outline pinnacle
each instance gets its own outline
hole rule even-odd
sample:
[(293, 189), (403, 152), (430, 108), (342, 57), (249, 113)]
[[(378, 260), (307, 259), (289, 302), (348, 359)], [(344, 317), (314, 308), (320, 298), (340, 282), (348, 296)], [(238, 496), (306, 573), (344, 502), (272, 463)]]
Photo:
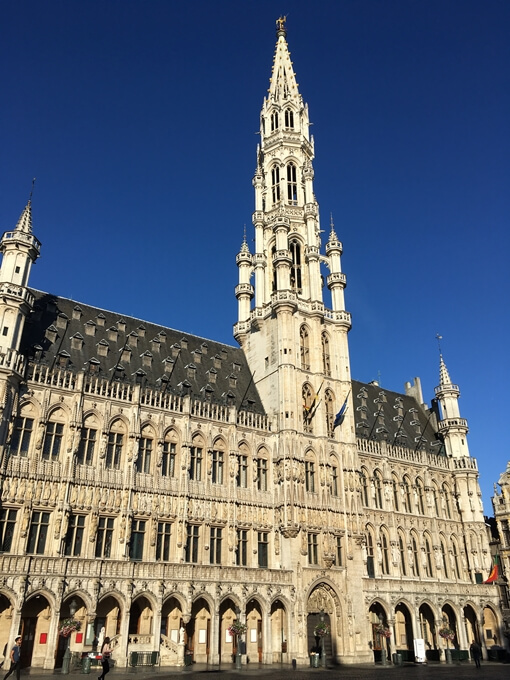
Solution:
[(439, 383), (441, 387), (451, 384), (451, 380), (448, 371), (444, 362), (442, 354), (440, 354), (440, 381)]
[(20, 231), (25, 233), (32, 234), (32, 221), (31, 200), (29, 199), (19, 218), (15, 228), (16, 231)]

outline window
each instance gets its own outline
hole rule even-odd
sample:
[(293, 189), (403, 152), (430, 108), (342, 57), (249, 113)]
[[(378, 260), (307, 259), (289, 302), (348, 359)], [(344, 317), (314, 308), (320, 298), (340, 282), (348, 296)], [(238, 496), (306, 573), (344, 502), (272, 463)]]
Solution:
[(288, 128), (293, 129), (294, 127), (294, 114), (292, 109), (288, 108), (285, 111), (285, 127)]
[(190, 449), (190, 461), (189, 474), (190, 480), (201, 481), (202, 471), (202, 465), (203, 449), (198, 446), (192, 446)]
[(343, 548), (342, 537), (340, 536), (336, 536), (335, 553), (335, 564), (338, 568), (339, 567), (343, 566)]
[(98, 522), (95, 551), (95, 558), (110, 558), (114, 526), (114, 518), (99, 517)]
[(366, 537), (367, 557), (367, 574), (369, 578), (375, 578), (374, 550), (374, 544), (372, 534), (370, 530), (369, 530)]
[(330, 354), (329, 341), (329, 337), (326, 332), (322, 332), (321, 337), (322, 352), (323, 368), (324, 374), (327, 376), (331, 376)]
[(210, 527), (210, 564), (221, 564), (222, 533), (222, 528), (218, 527)]
[(375, 507), (379, 509), (383, 509), (382, 488), (382, 477), (380, 471), (377, 469), (374, 473), (374, 493)]
[(301, 326), (300, 331), (300, 350), (301, 366), (302, 370), (310, 371), (309, 341), (309, 335), (308, 330), (306, 326)]
[(291, 162), (287, 166), (287, 197), (289, 205), (297, 205), (297, 172), (295, 164)]
[(451, 543), (452, 549), (452, 563), (454, 574), (454, 578), (460, 581), (461, 575), (458, 551), (456, 542), (454, 539)]
[(223, 451), (213, 450), (211, 454), (212, 460), (211, 478), (211, 482), (215, 484), (224, 484), (224, 455)]
[(397, 511), (399, 510), (399, 487), (398, 480), (394, 475), (392, 479), (393, 503), (394, 501), (394, 510)]
[(307, 459), (309, 460), (305, 460), (305, 488), (307, 492), (315, 493), (315, 464), (313, 460)]
[(435, 515), (436, 517), (440, 517), (439, 507), (438, 490), (435, 484), (432, 487), (432, 491), (433, 503)]
[(412, 559), (413, 575), (416, 577), (420, 577), (419, 560), (418, 544), (415, 536), (412, 536), (411, 540), (412, 552)]
[(328, 437), (332, 438), (334, 435), (334, 423), (335, 419), (334, 406), (334, 396), (330, 389), (326, 389), (324, 398), (325, 404), (326, 430)]
[(389, 546), (388, 537), (384, 531), (381, 534), (381, 545), (382, 567), (382, 573), (386, 575), (390, 574)]
[(34, 419), (26, 417), (22, 415), (16, 418), (10, 444), (10, 451), (11, 455), (27, 456), (33, 429)]
[(77, 463), (83, 465), (92, 465), (94, 457), (94, 453), (97, 439), (97, 431), (98, 430), (86, 427), (82, 427), (77, 456)]
[(424, 490), (422, 481), (418, 478), (416, 484), (417, 503), (417, 507), (418, 513), (423, 515), (425, 514), (424, 497)]
[(444, 506), (447, 518), (451, 520), (451, 503), (450, 492), (448, 487), (445, 483), (443, 486), (443, 494)]
[(433, 574), (432, 560), (432, 556), (430, 542), (428, 535), (425, 538), (425, 568), (427, 577), (431, 578)]
[(185, 548), (185, 562), (190, 563), (194, 563), (198, 562), (199, 529), (199, 525), (195, 525), (187, 524), (187, 536)]
[(236, 483), (237, 487), (244, 488), (248, 487), (247, 486), (248, 460), (248, 456), (244, 453), (240, 452), (237, 457), (237, 466)]
[(64, 552), (66, 556), (71, 556), (76, 557), (81, 555), (82, 549), (83, 537), (85, 521), (85, 515), (70, 515), (67, 533), (65, 539), (65, 547)]
[(332, 496), (338, 496), (338, 467), (335, 461), (333, 459), (331, 466), (331, 492)]
[(404, 510), (408, 513), (412, 513), (411, 492), (410, 483), (407, 475), (403, 480), (403, 493), (404, 491), (403, 498)]
[(156, 561), (169, 561), (170, 557), (171, 523), (162, 522), (158, 522), (157, 529), (156, 552)]
[(33, 511), (28, 538), (27, 551), (28, 554), (44, 554), (46, 539), (48, 531), (50, 516), (50, 512), (45, 512)]
[(258, 566), (262, 568), (268, 568), (268, 532), (258, 532)]
[(271, 187), (272, 195), (272, 199), (273, 205), (280, 201), (280, 171), (278, 166), (274, 166), (271, 171), (271, 180), (272, 185)]
[(360, 484), (361, 488), (362, 504), (365, 506), (369, 506), (368, 491), (368, 484), (367, 473), (366, 469), (362, 468), (360, 472)]
[(248, 541), (247, 530), (242, 529), (238, 529), (236, 536), (236, 552), (235, 550), (236, 564), (238, 566), (247, 566), (247, 555)]
[(175, 477), (176, 473), (176, 443), (171, 441), (165, 440), (163, 444), (163, 450), (161, 468), (161, 475), (167, 477)]
[(57, 461), (62, 445), (64, 428), (63, 424), (50, 421), (47, 425), (44, 441), (42, 456), (43, 460), (52, 461)]
[(401, 569), (401, 574), (404, 576), (407, 576), (406, 559), (404, 544), (404, 540), (401, 534), (399, 534), (398, 541), (399, 553), (400, 557)]
[(153, 439), (150, 437), (142, 435), (139, 441), (138, 455), (136, 465), (137, 472), (149, 474), (151, 470), (151, 462), (153, 446)]
[(442, 539), (441, 542), (441, 550), (442, 564), (444, 572), (444, 576), (445, 578), (449, 578), (449, 572), (446, 547)]
[(308, 563), (312, 565), (318, 565), (318, 549), (317, 534), (313, 533), (308, 533)]
[(278, 113), (277, 111), (273, 111), (271, 115), (271, 130), (272, 132), (278, 129), (279, 126)]
[(106, 468), (115, 469), (120, 469), (120, 468), (124, 439), (124, 435), (120, 432), (109, 432), (105, 464)]
[(143, 552), (146, 522), (143, 520), (133, 519), (132, 524), (129, 551), (129, 555), (130, 559), (138, 561), (143, 560)]
[(262, 457), (258, 457), (256, 462), (257, 468), (257, 490), (262, 491), (267, 491), (268, 485), (268, 472), (267, 459)]
[(10, 552), (13, 538), (17, 514), (17, 509), (2, 509), (0, 511), (0, 552)]
[(292, 261), (290, 278), (291, 288), (300, 293), (302, 288), (301, 271), (301, 248), (299, 243), (296, 239), (292, 239), (289, 244)]

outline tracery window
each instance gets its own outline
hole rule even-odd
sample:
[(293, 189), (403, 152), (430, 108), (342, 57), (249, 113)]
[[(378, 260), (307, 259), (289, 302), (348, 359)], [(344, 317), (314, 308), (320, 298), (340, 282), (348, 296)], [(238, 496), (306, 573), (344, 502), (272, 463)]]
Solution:
[(432, 555), (430, 541), (429, 537), (426, 534), (424, 539), (425, 549), (425, 566), (426, 576), (430, 578), (433, 576)]
[(285, 127), (291, 129), (295, 128), (294, 127), (294, 113), (292, 109), (288, 107), (285, 111)]
[(324, 374), (327, 376), (331, 376), (330, 351), (329, 341), (329, 337), (327, 332), (323, 331), (321, 335), (322, 357)]
[(417, 505), (417, 509), (419, 514), (424, 515), (425, 513), (424, 498), (424, 490), (422, 481), (418, 478), (416, 482), (416, 489), (417, 499), (416, 497)]
[(296, 166), (293, 162), (289, 162), (287, 166), (287, 197), (289, 205), (297, 205), (297, 171)]
[(406, 476), (404, 476), (403, 481), (403, 498), (404, 508), (407, 513), (412, 513), (411, 489), (410, 479)]
[(366, 539), (367, 557), (367, 574), (369, 578), (375, 578), (374, 550), (374, 541), (371, 529), (367, 527)]
[(224, 473), (225, 455), (223, 450), (224, 446), (223, 441), (219, 440), (215, 443), (215, 449), (211, 453), (211, 482), (214, 484), (224, 484)]
[(177, 468), (177, 434), (172, 430), (166, 434), (163, 444), (162, 458), (161, 463), (161, 475), (165, 477), (175, 477)]
[(190, 448), (190, 457), (189, 476), (190, 480), (201, 481), (202, 477), (203, 449), (203, 443), (201, 439), (197, 437), (195, 437)]
[(414, 534), (411, 536), (412, 558), (412, 565), (415, 578), (420, 576), (419, 557), (418, 542), (416, 537)]
[(360, 473), (360, 482), (362, 502), (363, 505), (369, 507), (368, 484), (368, 472), (365, 468), (361, 468)]
[(274, 166), (271, 171), (271, 181), (272, 199), (273, 205), (280, 201), (280, 170), (278, 166)]
[(309, 339), (309, 335), (307, 327), (304, 324), (300, 329), (300, 352), (301, 366), (302, 370), (310, 371)]
[(386, 533), (383, 529), (381, 532), (381, 546), (382, 568), (382, 573), (386, 575), (390, 573), (389, 545), (388, 537)]
[(407, 574), (407, 565), (406, 567), (407, 562), (406, 557), (405, 542), (403, 536), (401, 532), (399, 532), (398, 537), (398, 545), (400, 560), (401, 570), (401, 574), (405, 577)]
[(263, 450), (261, 450), (256, 460), (257, 487), (257, 490), (262, 491), (267, 491), (268, 487), (268, 461), (266, 452)]
[(95, 416), (90, 416), (85, 419), (84, 424), (81, 430), (80, 439), (77, 455), (77, 463), (83, 465), (92, 465), (94, 461), (94, 456), (97, 440), (97, 421)]
[(454, 576), (457, 580), (461, 580), (461, 572), (459, 562), (459, 558), (458, 547), (455, 539), (451, 540), (452, 552), (452, 561)]
[(43, 460), (52, 461), (57, 461), (60, 453), (63, 447), (64, 428), (63, 419), (63, 413), (59, 408), (51, 414), (49, 422), (47, 423), (43, 446), (42, 457)]
[(334, 397), (332, 391), (328, 389), (326, 389), (324, 397), (325, 410), (326, 424), (326, 429), (328, 436), (332, 438), (334, 435), (334, 423), (335, 419), (334, 404)]
[(451, 499), (450, 492), (449, 488), (447, 484), (443, 484), (442, 490), (443, 494), (445, 512), (446, 514), (446, 518), (450, 519), (452, 518), (451, 511)]
[(393, 495), (394, 509), (395, 511), (399, 511), (400, 506), (399, 497), (399, 484), (398, 479), (394, 474), (392, 477), (392, 487)]
[(313, 458), (313, 454), (308, 453), (305, 461), (305, 490), (308, 492), (315, 493), (315, 462)]
[(439, 494), (437, 486), (435, 483), (433, 483), (431, 492), (432, 494), (433, 503), (433, 507), (435, 514), (436, 517), (440, 517), (439, 504)]
[(441, 546), (441, 552), (442, 564), (444, 572), (444, 576), (445, 578), (449, 578), (449, 573), (450, 571), (448, 563), (446, 546), (443, 538), (442, 537), (440, 542)]
[(152, 429), (146, 426), (142, 431), (142, 435), (139, 441), (138, 455), (136, 465), (137, 472), (148, 474), (151, 472), (151, 465), (154, 441), (154, 437)]
[(278, 112), (274, 110), (271, 114), (271, 130), (272, 132), (278, 129), (279, 125), (279, 119)]
[(301, 292), (302, 288), (301, 265), (301, 247), (299, 241), (295, 239), (292, 239), (289, 244), (292, 262), (290, 278), (291, 288), (297, 292)]
[(121, 420), (117, 420), (112, 423), (108, 437), (107, 449), (105, 463), (106, 468), (120, 469), (123, 452), (125, 433), (125, 428)]
[(338, 479), (338, 466), (336, 458), (332, 457), (331, 460), (331, 495), (337, 497), (339, 492)]
[(10, 454), (12, 455), (27, 456), (28, 454), (33, 429), (34, 419), (22, 414), (15, 419), (15, 421), (10, 446)]
[(237, 456), (237, 466), (236, 483), (237, 487), (242, 488), (247, 488), (248, 484), (248, 452), (247, 448), (245, 444), (241, 444), (239, 447), (239, 452)]

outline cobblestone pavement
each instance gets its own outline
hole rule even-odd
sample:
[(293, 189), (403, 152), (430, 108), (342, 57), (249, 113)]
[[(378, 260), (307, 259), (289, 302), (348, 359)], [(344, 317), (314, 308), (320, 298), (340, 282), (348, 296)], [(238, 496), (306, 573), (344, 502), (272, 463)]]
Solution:
[[(233, 679), (242, 678), (260, 678), (277, 680), (296, 677), (300, 680), (380, 680), (459, 680), (465, 679), (490, 680), (507, 680), (510, 673), (510, 665), (498, 663), (483, 663), (480, 670), (471, 663), (449, 665), (441, 664), (426, 665), (384, 666), (365, 665), (353, 666), (339, 666), (315, 669), (301, 666), (294, 670), (289, 666), (261, 666), (254, 664), (245, 667), (240, 671), (229, 665), (219, 668), (210, 668), (198, 664), (185, 668), (135, 669), (113, 669), (106, 680), (170, 680), (177, 677), (183, 680), (217, 680), (219, 675), (225, 674)], [(21, 680), (24, 676), (30, 680), (48, 680), (49, 677), (62, 676), (60, 671), (46, 671), (39, 669), (22, 671)], [(81, 673), (70, 673), (66, 680), (97, 680), (97, 671), (87, 676)]]

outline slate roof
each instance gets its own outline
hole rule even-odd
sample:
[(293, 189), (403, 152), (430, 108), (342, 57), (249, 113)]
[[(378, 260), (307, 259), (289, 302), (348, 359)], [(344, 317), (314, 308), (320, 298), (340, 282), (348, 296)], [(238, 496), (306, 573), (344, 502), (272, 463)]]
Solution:
[(414, 397), (387, 390), (375, 383), (367, 384), (352, 380), (354, 415), (356, 426), (356, 437), (379, 441), (383, 441), (414, 450), (423, 450), (428, 453), (445, 454), (444, 446), (438, 436), (437, 429), (437, 417), (435, 409), (429, 410), (420, 405)]
[(138, 382), (143, 386), (161, 388), (176, 394), (187, 393), (197, 398), (223, 404), (233, 404), (238, 408), (264, 414), (264, 410), (243, 350), (238, 348), (158, 325), (31, 289), (36, 299), (33, 310), (25, 323), (20, 351), (36, 362), (52, 367), (60, 365), (71, 371), (91, 370), (106, 379), (134, 383)]

